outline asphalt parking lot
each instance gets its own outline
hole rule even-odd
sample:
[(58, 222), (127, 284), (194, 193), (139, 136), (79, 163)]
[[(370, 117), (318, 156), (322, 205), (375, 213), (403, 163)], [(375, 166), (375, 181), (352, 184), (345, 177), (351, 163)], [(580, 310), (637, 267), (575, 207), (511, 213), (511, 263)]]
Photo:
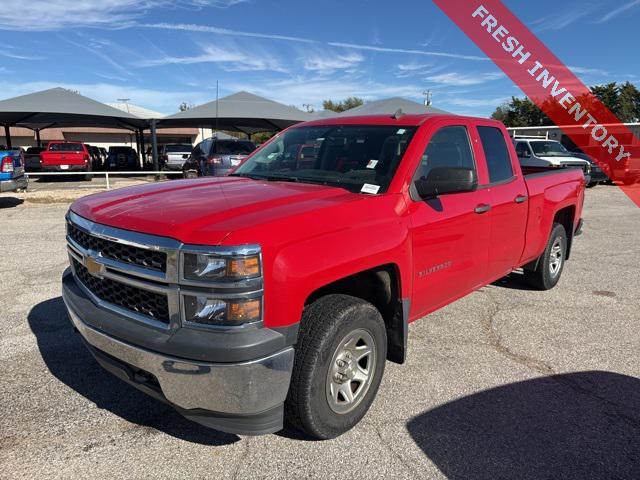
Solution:
[(587, 191), (585, 233), (576, 242), (559, 287), (549, 292), (531, 291), (515, 273), (411, 325), (407, 365), (388, 364), (378, 397), (365, 419), (353, 430), (338, 439), (322, 442), (308, 441), (289, 431), (261, 437), (240, 437), (202, 428), (102, 371), (82, 345), (68, 322), (60, 295), (60, 276), (68, 261), (64, 245), (64, 203), (50, 205), (23, 203), (11, 195), (0, 195), (0, 277), (3, 283), (0, 292), (0, 478), (324, 478), (575, 479), (640, 479), (640, 293), (640, 211), (617, 188), (601, 186)]

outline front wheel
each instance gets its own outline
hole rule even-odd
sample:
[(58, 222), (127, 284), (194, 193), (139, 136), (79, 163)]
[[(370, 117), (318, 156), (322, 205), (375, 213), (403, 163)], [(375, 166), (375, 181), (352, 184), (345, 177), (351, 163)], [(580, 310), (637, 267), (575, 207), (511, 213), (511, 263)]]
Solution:
[(537, 266), (535, 270), (524, 270), (525, 277), (532, 286), (540, 290), (548, 290), (556, 286), (561, 276), (566, 258), (567, 246), (567, 235), (564, 226), (559, 223), (554, 223), (547, 245), (544, 252), (538, 260)]
[(352, 428), (364, 417), (374, 400), (383, 375), (386, 358), (387, 342), (385, 324), (378, 310), (370, 303), (355, 297), (344, 295), (328, 295), (317, 300), (306, 308), (300, 328), (290, 389), (285, 405), (286, 423), (314, 438), (327, 439), (336, 437)]

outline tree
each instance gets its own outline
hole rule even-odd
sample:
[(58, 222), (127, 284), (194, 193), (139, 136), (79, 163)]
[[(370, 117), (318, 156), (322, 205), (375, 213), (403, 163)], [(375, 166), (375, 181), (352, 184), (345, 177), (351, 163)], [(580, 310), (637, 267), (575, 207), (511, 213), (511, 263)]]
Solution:
[(499, 106), (492, 115), (492, 118), (501, 121), (508, 127), (541, 126), (551, 125), (552, 123), (549, 119), (539, 107), (527, 98), (521, 99), (512, 96), (511, 101)]
[(349, 97), (344, 100), (339, 102), (335, 102), (331, 100), (323, 100), (323, 108), (326, 110), (330, 110), (336, 112), (342, 112), (356, 107), (364, 104), (364, 99), (357, 97)]
[(193, 105), (186, 102), (182, 102), (179, 107), (179, 111), (182, 112), (186, 111), (193, 107)]
[(618, 116), (620, 111), (620, 98), (619, 100), (620, 90), (615, 81), (604, 85), (597, 85), (590, 88), (593, 95), (599, 99), (611, 112)]
[(636, 87), (636, 86), (627, 81), (619, 87), (619, 95), (618, 99), (619, 103), (619, 107), (618, 118), (623, 122), (636, 122), (640, 121), (640, 92)]
[[(576, 99), (576, 102), (591, 109), (595, 108), (593, 104), (595, 97), (623, 122), (633, 122), (640, 121), (640, 90), (633, 84), (628, 81), (620, 85), (615, 82), (602, 85), (595, 85), (590, 88), (592, 95), (585, 94)], [(529, 100), (512, 97), (511, 101), (497, 107), (491, 118), (501, 121), (508, 127), (537, 126), (553, 125), (552, 123), (542, 110)], [(556, 101), (550, 97), (545, 100), (544, 111), (560, 108)]]

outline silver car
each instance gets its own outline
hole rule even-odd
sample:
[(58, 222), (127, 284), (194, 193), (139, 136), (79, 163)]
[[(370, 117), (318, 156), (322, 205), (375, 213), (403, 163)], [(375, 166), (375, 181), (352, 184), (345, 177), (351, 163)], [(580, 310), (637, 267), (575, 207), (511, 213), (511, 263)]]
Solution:
[(167, 144), (162, 146), (160, 152), (160, 157), (164, 165), (164, 168), (172, 170), (182, 170), (184, 164), (191, 154), (193, 148), (191, 144), (188, 144)]
[(195, 146), (189, 160), (189, 165), (198, 170), (200, 175), (211, 176), (222, 176), (227, 174), (238, 165), (251, 153), (256, 149), (255, 144), (248, 140), (208, 138)]

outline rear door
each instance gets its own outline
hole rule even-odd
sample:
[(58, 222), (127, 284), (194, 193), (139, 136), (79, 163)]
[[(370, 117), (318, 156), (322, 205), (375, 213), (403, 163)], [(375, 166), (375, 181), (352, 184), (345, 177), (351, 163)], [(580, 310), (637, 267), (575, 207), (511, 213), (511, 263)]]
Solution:
[(503, 129), (498, 128), (495, 124), (478, 124), (477, 131), (488, 172), (488, 183), (482, 187), (490, 194), (491, 216), (491, 222), (489, 246), (489, 260), (487, 272), (487, 281), (492, 281), (505, 275), (515, 268), (521, 257), (524, 248), (528, 209), (527, 189), (524, 181), (516, 164), (517, 160), (508, 147), (510, 140)]
[[(486, 269), (488, 258), (489, 215), (486, 209), (489, 202), (489, 194), (485, 189), (476, 191), (442, 195), (435, 199), (425, 200), (417, 198), (412, 194), (413, 201), (409, 207), (412, 228), (413, 262), (414, 266), (412, 316), (422, 315), (434, 310), (467, 293), (486, 277)], [(441, 121), (430, 138), (422, 155), (417, 169), (413, 177), (413, 181), (426, 176), (432, 168), (446, 166), (473, 168), (477, 172), (476, 159), (469, 132), (471, 125), (465, 121)]]

